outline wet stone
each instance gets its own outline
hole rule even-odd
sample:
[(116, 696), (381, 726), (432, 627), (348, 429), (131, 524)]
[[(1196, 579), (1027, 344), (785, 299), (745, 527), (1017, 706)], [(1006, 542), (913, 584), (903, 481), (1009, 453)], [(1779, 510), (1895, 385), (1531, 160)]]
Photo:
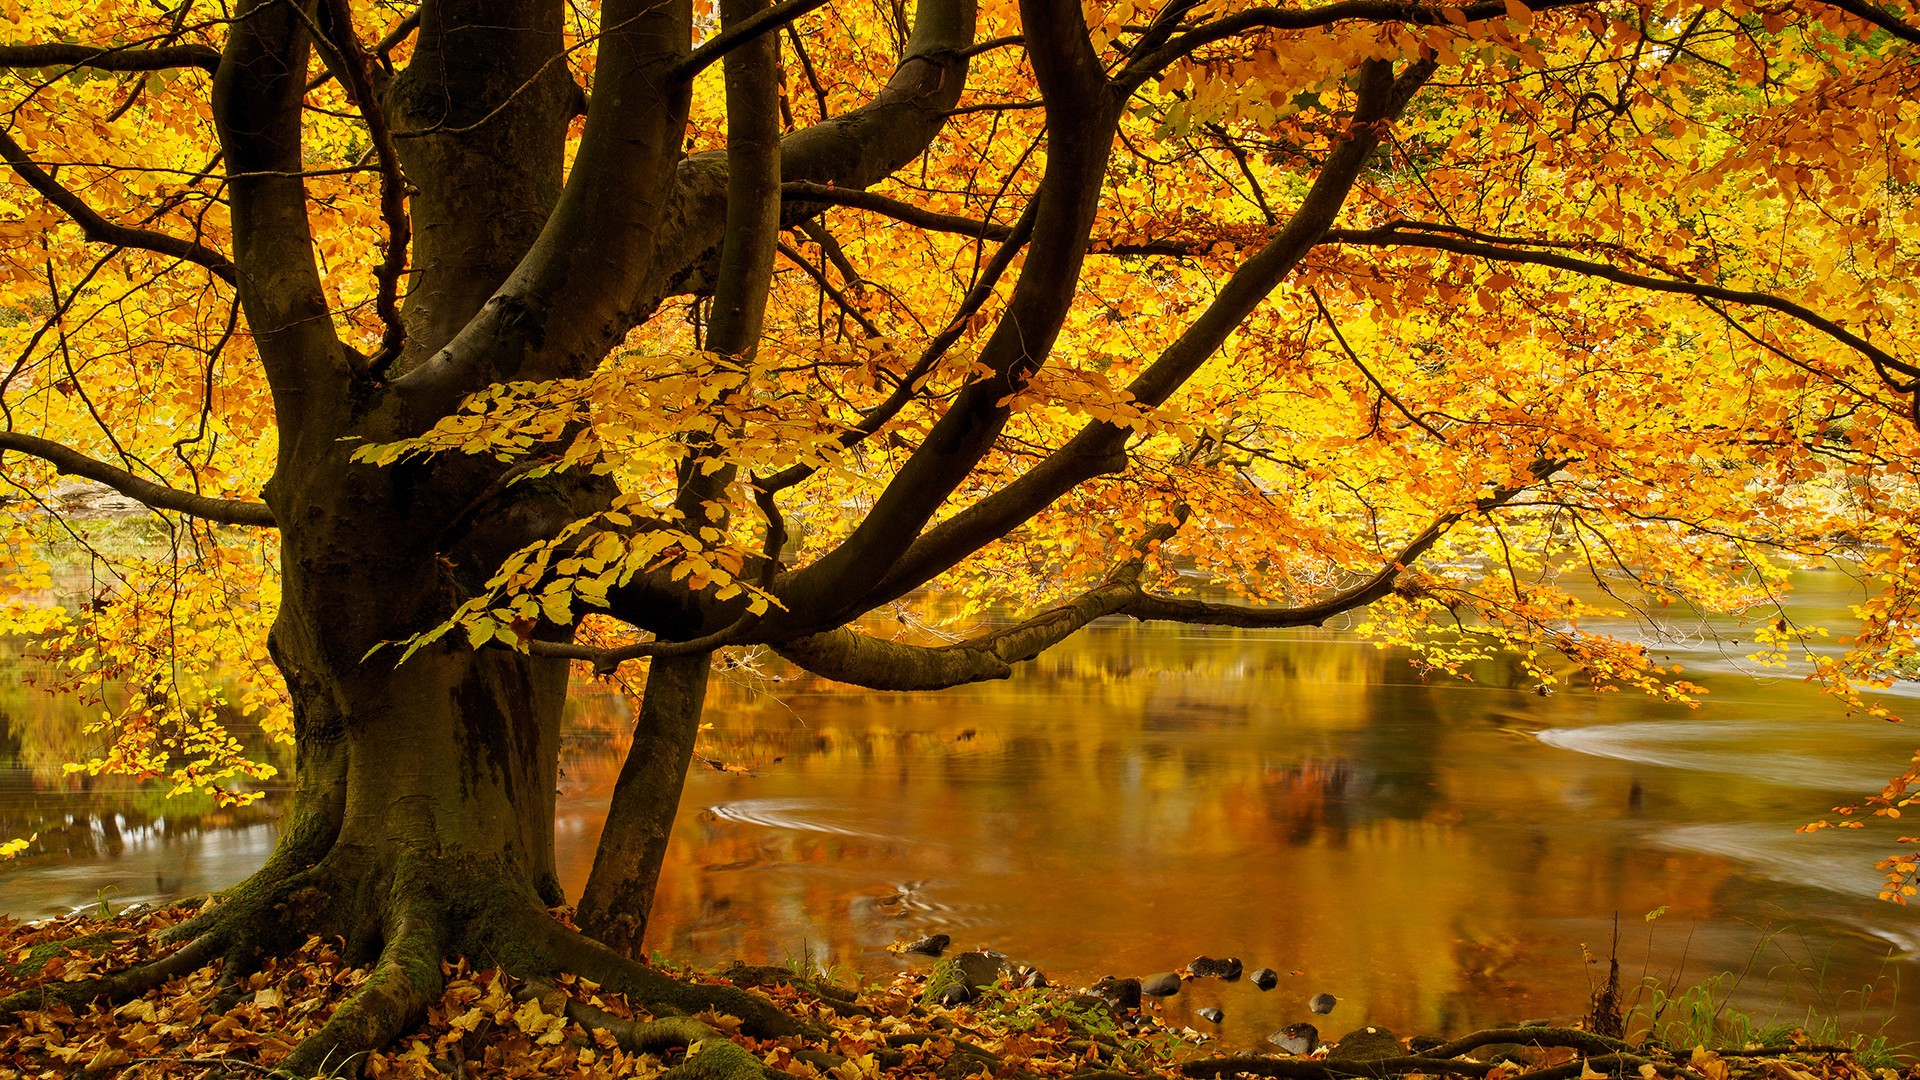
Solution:
[(933, 935), (913, 942), (904, 947), (903, 952), (912, 953), (936, 957), (940, 956), (951, 942), (950, 936), (943, 933)]
[(962, 953), (939, 962), (930, 970), (921, 998), (921, 1004), (952, 1005), (974, 1000), (980, 988), (994, 985), (998, 980), (1002, 963), (993, 955), (976, 951)]
[(1296, 1023), (1283, 1028), (1269, 1035), (1266, 1040), (1286, 1053), (1302, 1056), (1310, 1054), (1318, 1047), (1318, 1031), (1313, 1025), (1305, 1023)]
[(1220, 1023), (1224, 1020), (1224, 1012), (1218, 1008), (1208, 1007), (1196, 1010), (1197, 1015), (1216, 1025)]
[(1163, 998), (1179, 993), (1181, 981), (1177, 974), (1169, 972), (1150, 976), (1140, 981), (1141, 993), (1150, 997)]
[(1329, 1056), (1345, 1060), (1362, 1061), (1383, 1059), (1402, 1056), (1405, 1052), (1397, 1037), (1386, 1029), (1369, 1026), (1349, 1033), (1330, 1047)]
[(1231, 982), (1239, 979), (1242, 973), (1242, 961), (1237, 957), (1217, 958), (1202, 956), (1194, 959), (1189, 965), (1188, 970), (1195, 977), (1212, 977)]
[(1128, 1010), (1137, 1009), (1141, 1003), (1141, 980), (1131, 978), (1119, 979), (1112, 976), (1107, 976), (1098, 981), (1090, 990), (1092, 994), (1103, 999), (1112, 1007), (1118, 1010)]
[(1264, 967), (1255, 970), (1248, 975), (1249, 980), (1261, 991), (1272, 990), (1277, 984), (1278, 976), (1274, 969)]
[(977, 988), (991, 986), (998, 981), (1002, 968), (1002, 957), (998, 954), (981, 951), (971, 951), (958, 954), (953, 958), (968, 985)]
[(1311, 1011), (1316, 1014), (1323, 1015), (1331, 1013), (1337, 1004), (1337, 1000), (1333, 995), (1326, 993), (1320, 993), (1311, 998), (1308, 1004)]

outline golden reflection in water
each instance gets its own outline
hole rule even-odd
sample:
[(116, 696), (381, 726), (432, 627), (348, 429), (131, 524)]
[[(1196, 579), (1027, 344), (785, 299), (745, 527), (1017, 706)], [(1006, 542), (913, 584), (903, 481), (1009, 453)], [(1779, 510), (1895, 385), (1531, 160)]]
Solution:
[[(1307, 1014), (1305, 999), (1326, 990), (1343, 1002), (1320, 1026), (1331, 1035), (1371, 1022), (1410, 1032), (1581, 1014), (1594, 977), (1581, 947), (1604, 959), (1617, 912), (1627, 978), (1741, 968), (1762, 951), (1765, 975), (1742, 987), (1741, 1006), (1774, 1011), (1795, 994), (1789, 960), (1817, 959), (1841, 988), (1887, 975), (1886, 941), (1823, 922), (1833, 911), (1803, 911), (1809, 891), (1755, 886), (1736, 859), (1649, 847), (1664, 815), (1683, 822), (1767, 812), (1781, 837), (1834, 801), (1825, 794), (1782, 806), (1778, 788), (1735, 776), (1690, 776), (1542, 747), (1530, 733), (1543, 726), (1642, 717), (1654, 709), (1644, 699), (1582, 691), (1539, 698), (1505, 665), (1487, 664), (1476, 682), (1424, 681), (1397, 655), (1324, 633), (1265, 639), (1100, 626), (1006, 682), (928, 695), (872, 695), (808, 681), (715, 685), (703, 756), (756, 768), (750, 777), (694, 768), (656, 903), (650, 946), (704, 963), (808, 958), (872, 975), (898, 970), (884, 944), (941, 931), (960, 947), (991, 946), (1074, 984), (1176, 968), (1198, 954), (1234, 955), (1282, 973), (1274, 993), (1196, 980), (1166, 1006), (1172, 1016), (1206, 1029), (1191, 1010), (1218, 1004), (1230, 1017), (1221, 1034), (1246, 1045)], [(582, 816), (562, 828), (563, 885), (577, 893), (631, 716), (622, 700), (583, 697), (580, 729), (609, 733), (569, 760), (564, 800)], [(1814, 896), (1867, 925), (1896, 915), (1866, 900)], [(1769, 929), (1811, 915), (1817, 927), (1768, 938)], [(1642, 916), (1665, 905), (1659, 926)]]
[[(1918, 975), (1903, 949), (1920, 948), (1912, 913), (1873, 901), (1875, 836), (1796, 836), (1792, 828), (1862, 790), (1808, 778), (1855, 775), (1863, 786), (1902, 767), (1914, 737), (1901, 729), (1847, 720), (1797, 680), (1751, 681), (1708, 646), (1682, 657), (1716, 692), (1699, 713), (1579, 688), (1542, 698), (1509, 663), (1482, 664), (1471, 682), (1417, 676), (1403, 658), (1330, 631), (1273, 636), (1096, 626), (1004, 682), (927, 695), (872, 694), (809, 681), (716, 679), (702, 756), (753, 774), (693, 769), (658, 899), (651, 946), (701, 964), (809, 958), (875, 976), (903, 966), (883, 945), (941, 930), (962, 947), (993, 946), (1077, 986), (1106, 973), (1143, 976), (1207, 953), (1279, 970), (1276, 991), (1196, 980), (1165, 1008), (1185, 1024), (1206, 1004), (1228, 1012), (1222, 1034), (1243, 1046), (1290, 1022), (1311, 1019), (1332, 1035), (1372, 1021), (1406, 1033), (1581, 1013), (1594, 975), (1581, 946), (1604, 958), (1618, 912), (1626, 978), (1749, 969), (1734, 1006), (1795, 1022), (1814, 1004), (1868, 1028), (1885, 1019), (1891, 979)], [(115, 903), (219, 887), (243, 877), (267, 853), (271, 805), (249, 808), (244, 819), (141, 792), (58, 779), (58, 763), (84, 753), (85, 709), (29, 691), (18, 664), (1, 665), (0, 698), (15, 762), (0, 810), (10, 836), (40, 828), (53, 851), (0, 869), (0, 910), (42, 914), (92, 902), (104, 886)], [(633, 715), (624, 696), (581, 686), (572, 715), (557, 827), (564, 886), (575, 896), (584, 880)], [(1585, 754), (1540, 742), (1542, 729), (1600, 734), (1613, 741)], [(1331, 1018), (1309, 1018), (1305, 999), (1324, 990), (1342, 999)], [(1920, 1024), (1896, 1014), (1889, 1035), (1920, 1040)], [(1872, 984), (1873, 1000), (1842, 996)]]

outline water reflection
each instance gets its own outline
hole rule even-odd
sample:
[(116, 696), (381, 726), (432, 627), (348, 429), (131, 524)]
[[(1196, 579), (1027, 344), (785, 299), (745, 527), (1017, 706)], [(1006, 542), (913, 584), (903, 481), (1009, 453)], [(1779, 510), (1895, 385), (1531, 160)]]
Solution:
[[(1619, 913), (1624, 968), (1694, 981), (1717, 969), (1751, 970), (1735, 1004), (1769, 1019), (1798, 1020), (1810, 1004), (1875, 1027), (1890, 1003), (1884, 992), (1860, 1012), (1857, 990), (1907, 975), (1920, 938), (1907, 911), (1875, 902), (1874, 836), (1796, 835), (1791, 829), (1901, 768), (1913, 742), (1901, 728), (1836, 718), (1831, 704), (1801, 684), (1708, 674), (1713, 703), (1696, 714), (1634, 696), (1577, 690), (1541, 698), (1515, 664), (1486, 663), (1471, 682), (1420, 679), (1402, 657), (1326, 631), (1256, 636), (1121, 625), (1096, 627), (1002, 683), (927, 695), (858, 694), (813, 683), (717, 684), (704, 758), (753, 775), (695, 765), (667, 859), (652, 945), (695, 961), (813, 959), (879, 975), (902, 964), (883, 945), (937, 931), (1005, 951), (1065, 982), (1170, 969), (1204, 952), (1282, 971), (1276, 991), (1198, 980), (1165, 1007), (1178, 1019), (1211, 1004), (1228, 1012), (1222, 1035), (1244, 1044), (1307, 1016), (1306, 998), (1326, 990), (1342, 1000), (1324, 1031), (1378, 1023), (1406, 1033), (1581, 1013), (1593, 975), (1582, 946), (1603, 956)], [(71, 909), (110, 881), (125, 900), (156, 891), (174, 866), (187, 892), (237, 878), (266, 852), (271, 830), (265, 818), (186, 816), (178, 837), (91, 791), (32, 801), (44, 821), (65, 814), (60, 852), (0, 871), (0, 907), (24, 916)], [(557, 832), (564, 886), (578, 893), (632, 718), (624, 697), (583, 687), (571, 719)], [(21, 766), (0, 805), (8, 827), (27, 826)], [(1920, 1025), (1896, 1015), (1890, 1034), (1920, 1039)], [(1808, 603), (1836, 607), (1848, 598), (1816, 591)]]

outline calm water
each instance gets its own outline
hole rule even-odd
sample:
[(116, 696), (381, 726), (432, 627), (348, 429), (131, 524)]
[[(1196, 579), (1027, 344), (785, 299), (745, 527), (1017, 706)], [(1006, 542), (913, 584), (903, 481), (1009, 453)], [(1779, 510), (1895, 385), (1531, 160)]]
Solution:
[[(1176, 1018), (1213, 1004), (1229, 1014), (1219, 1033), (1241, 1044), (1308, 1016), (1305, 999), (1324, 990), (1341, 999), (1324, 1034), (1374, 1022), (1405, 1034), (1582, 1014), (1588, 994), (1618, 919), (1623, 975), (1698, 981), (1716, 970), (1744, 971), (1734, 1004), (1765, 1021), (1798, 1022), (1810, 1007), (1903, 1041), (1920, 1039), (1898, 987), (1920, 973), (1916, 913), (1876, 901), (1875, 855), (1893, 832), (1797, 834), (1792, 829), (1903, 768), (1920, 731), (1844, 716), (1794, 677), (1751, 678), (1736, 643), (1662, 647), (1714, 692), (1697, 712), (1580, 688), (1542, 697), (1514, 670), (1487, 664), (1472, 682), (1418, 675), (1401, 656), (1332, 630), (1259, 635), (1120, 625), (1094, 627), (1003, 683), (910, 697), (851, 692), (807, 681), (716, 680), (707, 757), (755, 769), (745, 777), (695, 765), (656, 908), (655, 948), (702, 963), (806, 958), (877, 976), (904, 966), (882, 946), (936, 931), (1003, 951), (1068, 983), (1172, 969), (1205, 952), (1280, 970), (1277, 990), (1195, 981), (1167, 1006)], [(59, 750), (33, 731), (72, 728), (59, 706), (0, 686), (15, 761), (0, 792), (0, 827), (41, 833), (41, 851), (0, 870), (0, 909), (23, 918), (215, 888), (238, 879), (265, 856), (275, 832), (272, 805), (225, 813), (115, 791), (49, 793), (43, 785)], [(631, 714), (624, 697), (588, 688), (577, 699), (557, 825), (563, 883), (575, 894), (586, 874)], [(1859, 592), (1841, 573), (1802, 574), (1800, 610), (1811, 616), (1842, 610)]]

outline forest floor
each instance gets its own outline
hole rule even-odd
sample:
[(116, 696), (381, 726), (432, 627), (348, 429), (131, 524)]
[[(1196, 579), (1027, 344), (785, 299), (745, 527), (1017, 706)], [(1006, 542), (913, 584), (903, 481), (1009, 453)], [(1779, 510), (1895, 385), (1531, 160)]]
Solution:
[[(1524, 1028), (1472, 1033), (1440, 1046), (1365, 1060), (1277, 1054), (1227, 1055), (1183, 1032), (1115, 1014), (1092, 1000), (1065, 990), (987, 987), (969, 1002), (949, 1007), (923, 1003), (941, 967), (846, 991), (781, 968), (735, 968), (714, 973), (681, 973), (688, 979), (751, 985), (807, 1024), (807, 1034), (754, 1040), (726, 1015), (695, 1017), (758, 1059), (767, 1075), (849, 1080), (868, 1078), (1066, 1078), (1279, 1076), (1300, 1080), (1393, 1076), (1461, 1076), (1479, 1080), (1834, 1080), (1920, 1080), (1920, 1066), (1879, 1056), (1863, 1062), (1847, 1049), (1800, 1044), (1711, 1050), (1624, 1044), (1570, 1028)], [(0, 1022), (0, 1080), (31, 1077), (222, 1078), (273, 1075), (275, 1064), (367, 980), (368, 971), (347, 966), (335, 945), (315, 939), (294, 955), (272, 962), (242, 981), (222, 983), (211, 966), (167, 983), (143, 998), (75, 1010), (64, 1005), (23, 1012)], [(448, 967), (445, 993), (410, 1032), (346, 1070), (375, 1078), (650, 1077), (696, 1075), (701, 1046), (646, 1050), (623, 1044), (621, 1021), (648, 1019), (625, 999), (581, 980), (531, 984), (461, 964)], [(80, 980), (154, 958), (154, 935), (191, 913), (172, 907), (103, 920), (80, 916), (31, 924), (0, 924), (0, 997), (46, 983)]]

